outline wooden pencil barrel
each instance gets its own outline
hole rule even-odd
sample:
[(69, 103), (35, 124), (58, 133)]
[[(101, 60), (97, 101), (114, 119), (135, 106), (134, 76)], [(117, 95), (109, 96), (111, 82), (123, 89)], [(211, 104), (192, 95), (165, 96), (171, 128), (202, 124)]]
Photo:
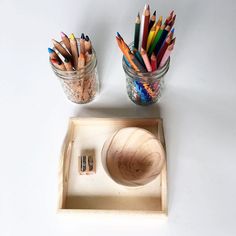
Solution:
[(158, 139), (155, 136), (145, 129), (133, 127), (130, 127), (121, 129), (113, 134), (110, 138), (108, 138), (104, 144), (102, 151), (102, 158), (106, 159), (106, 164), (107, 170), (111, 178), (118, 183), (123, 185), (130, 186), (141, 186), (146, 184), (150, 182), (156, 178), (160, 173), (165, 162), (165, 153), (162, 145)]

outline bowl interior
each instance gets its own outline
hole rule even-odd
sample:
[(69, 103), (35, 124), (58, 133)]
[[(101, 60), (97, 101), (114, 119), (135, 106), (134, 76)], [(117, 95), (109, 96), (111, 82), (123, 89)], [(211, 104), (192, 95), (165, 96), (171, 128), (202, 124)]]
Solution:
[(130, 127), (121, 129), (116, 132), (109, 138), (105, 141), (102, 151), (102, 157), (105, 162), (105, 168), (112, 179), (118, 183), (127, 186), (141, 186), (146, 184), (155, 179), (160, 173), (162, 169), (163, 165), (165, 161), (165, 153), (162, 145), (158, 139), (154, 135), (148, 131), (144, 129), (135, 127)]

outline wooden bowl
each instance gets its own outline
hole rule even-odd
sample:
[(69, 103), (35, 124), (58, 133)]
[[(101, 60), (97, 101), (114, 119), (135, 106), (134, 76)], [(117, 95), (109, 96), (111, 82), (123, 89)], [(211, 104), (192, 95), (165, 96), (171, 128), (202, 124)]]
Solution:
[(144, 185), (148, 183), (157, 177), (160, 173), (162, 169), (163, 165), (165, 161), (165, 154), (163, 146), (160, 142), (153, 134), (148, 131), (144, 129), (133, 127), (129, 127), (121, 129), (116, 132), (109, 138), (105, 141), (102, 151), (102, 157), (106, 162), (106, 167), (109, 174), (113, 180), (120, 184), (128, 186), (139, 186)]

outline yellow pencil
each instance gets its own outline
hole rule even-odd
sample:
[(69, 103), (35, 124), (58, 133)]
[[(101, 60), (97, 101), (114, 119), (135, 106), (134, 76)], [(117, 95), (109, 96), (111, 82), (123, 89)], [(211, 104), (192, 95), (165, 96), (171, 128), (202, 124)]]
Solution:
[(146, 50), (147, 52), (153, 40), (155, 34), (156, 28), (156, 22), (152, 27), (149, 33), (147, 43), (147, 44)]
[(71, 48), (73, 61), (73, 65), (75, 69), (77, 69), (78, 63), (78, 58), (79, 54), (78, 49), (77, 41), (73, 33), (69, 36), (69, 37)]

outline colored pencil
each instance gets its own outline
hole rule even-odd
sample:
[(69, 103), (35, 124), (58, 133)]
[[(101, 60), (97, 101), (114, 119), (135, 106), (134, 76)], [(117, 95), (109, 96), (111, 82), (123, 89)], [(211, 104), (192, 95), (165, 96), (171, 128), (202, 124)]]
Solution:
[(158, 31), (153, 41), (153, 42), (150, 47), (148, 51), (148, 56), (150, 57), (152, 53), (156, 47), (158, 43), (164, 29), (165, 29), (165, 25), (162, 25)]
[(157, 59), (154, 53), (152, 53), (151, 58), (151, 63), (152, 71), (155, 71), (157, 68), (157, 62), (156, 64), (157, 60), (155, 59)]
[(139, 61), (133, 54), (130, 50), (128, 46), (124, 41), (122, 37), (121, 37), (119, 33), (117, 33), (118, 36), (121, 42), (122, 47), (124, 52), (125, 57), (126, 57), (131, 65), (137, 72), (141, 71), (142, 72), (146, 72), (145, 66), (142, 65)]
[(174, 15), (170, 22), (167, 24), (172, 28), (175, 22), (176, 16), (177, 15)]
[(141, 55), (145, 64), (147, 71), (150, 72), (152, 71), (152, 68), (148, 57), (146, 52), (142, 47), (141, 49)]
[(163, 63), (165, 58), (172, 49), (175, 43), (175, 39), (173, 39), (174, 29), (172, 29), (175, 22), (176, 16), (172, 10), (162, 25), (162, 21), (163, 19), (161, 15), (156, 23), (156, 12), (155, 10), (150, 18), (150, 7), (146, 3), (142, 15), (141, 22), (139, 13), (136, 18), (135, 24), (134, 37), (134, 45), (131, 50), (119, 33), (117, 33), (116, 39), (119, 47), (121, 50), (124, 56), (126, 64), (137, 72), (141, 72), (141, 73), (145, 71), (150, 72), (157, 70)]
[(85, 37), (83, 32), (81, 35), (81, 38), (79, 39), (80, 45), (80, 53), (85, 54)]
[(143, 60), (141, 55), (138, 50), (134, 48), (133, 51), (133, 52), (135, 56), (144, 67), (145, 65), (145, 64)]
[(69, 36), (69, 38), (71, 47), (73, 62), (73, 66), (76, 70), (77, 69), (78, 63), (78, 59), (79, 55), (77, 41), (73, 33)]
[(52, 42), (54, 46), (58, 51), (64, 58), (70, 58), (71, 56), (67, 50), (66, 52), (66, 50), (60, 43), (53, 39), (52, 38)]
[(170, 56), (170, 55), (173, 50), (175, 43), (175, 39), (174, 42), (170, 45), (168, 47), (164, 55), (163, 56), (161, 61), (158, 67), (158, 69), (163, 67)]
[(89, 37), (89, 36), (86, 35), (85, 40), (85, 52), (89, 52), (87, 53), (92, 54), (92, 48), (91, 41)]
[(147, 52), (150, 46), (153, 41), (156, 29), (156, 22), (151, 29), (148, 36), (147, 45), (146, 50)]
[(78, 60), (78, 63), (77, 68), (79, 69), (83, 69), (85, 65), (85, 57), (83, 53), (80, 53)]
[(147, 44), (148, 32), (150, 31), (148, 31), (150, 16), (150, 9), (148, 4), (146, 4), (144, 9), (142, 21), (143, 27), (142, 43), (142, 45), (141, 43), (143, 49), (147, 50), (146, 49)]
[(65, 58), (64, 63), (65, 67), (67, 71), (73, 71), (73, 67), (71, 61), (67, 58)]
[[(141, 80), (133, 80), (133, 88), (131, 92), (135, 100), (139, 104), (149, 104), (157, 101), (160, 90), (161, 85), (158, 83), (160, 82), (158, 69), (163, 66), (164, 66), (173, 50), (175, 43), (175, 37), (173, 40), (174, 28), (172, 31), (173, 26), (175, 22), (176, 16), (172, 10), (165, 20), (163, 25), (162, 23), (163, 19), (161, 15), (156, 23), (156, 12), (155, 10), (150, 18), (150, 8), (148, 4), (146, 4), (143, 11), (140, 23), (140, 18), (139, 13), (136, 19), (135, 23), (134, 38), (134, 44), (132, 48), (129, 47), (118, 32), (116, 38), (119, 47), (123, 54), (123, 63), (134, 70), (139, 78), (141, 75)], [(149, 73), (157, 71), (157, 74), (150, 74), (151, 78), (153, 76), (154, 81), (151, 84), (150, 81), (146, 80), (146, 73)], [(162, 75), (160, 73), (160, 78)]]
[(123, 53), (125, 58), (126, 58), (126, 59), (130, 64), (134, 70), (138, 72), (139, 71), (140, 71), (137, 66), (133, 61), (130, 56), (129, 52), (126, 47), (125, 48), (123, 42), (122, 44), (122, 39), (117, 36), (116, 35), (116, 39), (119, 47)]
[(51, 59), (55, 59), (60, 62), (62, 62), (60, 58), (54, 50), (50, 48), (48, 48), (49, 56)]
[(69, 53), (72, 54), (71, 49), (70, 42), (68, 36), (63, 32), (61, 32), (61, 37), (62, 41), (64, 44)]
[(153, 41), (156, 36), (158, 32), (159, 31), (162, 24), (162, 16), (160, 16), (156, 24), (155, 32), (153, 37)]
[(167, 25), (168, 25), (172, 18), (174, 13), (174, 11), (172, 10), (169, 15), (166, 19), (164, 24)]
[(135, 25), (134, 41), (134, 48), (138, 49), (139, 48), (139, 44), (140, 30), (140, 26), (141, 20), (140, 22), (140, 17), (139, 12), (136, 18)]
[(157, 57), (156, 61), (157, 59), (157, 66), (158, 66), (168, 46), (171, 44), (174, 32), (174, 28), (168, 35), (166, 39), (161, 48), (156, 56)]
[(55, 59), (50, 59), (53, 65), (58, 69), (64, 71), (66, 70), (65, 66), (62, 62), (58, 61)]
[(151, 28), (152, 28), (156, 21), (156, 10), (155, 10), (151, 18), (150, 19), (148, 30), (150, 33)]
[(168, 24), (163, 31), (161, 35), (157, 45), (156, 46), (154, 50), (155, 51), (155, 55), (158, 55), (159, 52), (162, 46), (162, 45), (164, 42), (170, 30), (170, 26)]
[(138, 59), (132, 54), (130, 55), (131, 59), (138, 68), (139, 71), (144, 73), (148, 72), (147, 71), (146, 67), (142, 65)]

